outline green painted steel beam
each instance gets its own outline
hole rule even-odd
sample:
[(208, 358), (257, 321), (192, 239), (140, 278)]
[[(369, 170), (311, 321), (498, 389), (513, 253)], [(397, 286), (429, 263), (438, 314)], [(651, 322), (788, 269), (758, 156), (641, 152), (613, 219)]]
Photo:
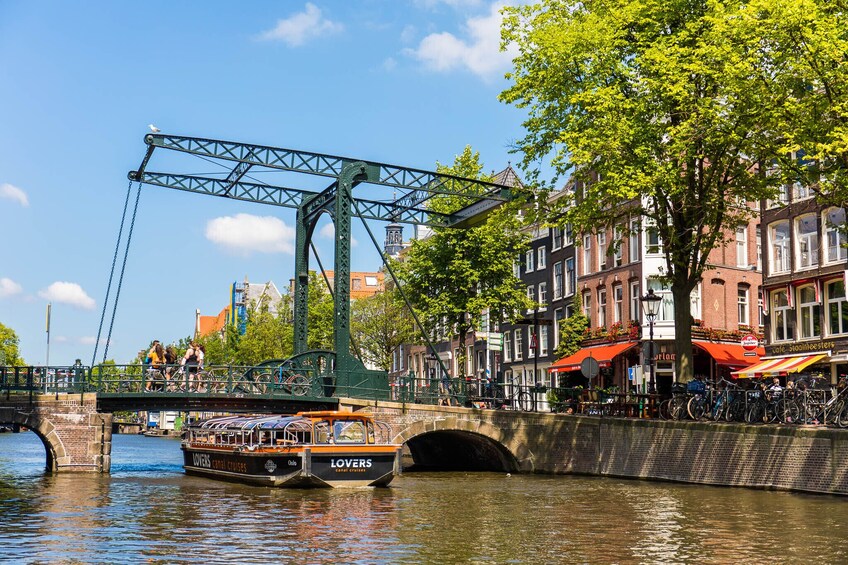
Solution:
[[(227, 179), (154, 172), (144, 172), (139, 175), (134, 173), (129, 176), (132, 180), (155, 186), (239, 200), (273, 205), (291, 208), (299, 208), (302, 197), (309, 197), (321, 194), (316, 192), (286, 187), (240, 181), (233, 182)], [(386, 221), (387, 218), (393, 218), (395, 222), (400, 223), (445, 227), (456, 223), (459, 216), (436, 213), (423, 208), (407, 209), (390, 202), (383, 202), (357, 198), (361, 217), (365, 219)], [(325, 191), (335, 187), (335, 183)]]
[[(368, 183), (408, 190), (394, 201), (398, 209), (416, 209), (426, 204), (435, 195), (455, 195), (500, 202), (511, 199), (510, 188), (499, 184), (393, 165), (311, 152), (210, 139), (160, 134), (148, 134), (144, 139), (148, 146), (176, 151), (208, 158), (232, 161), (275, 169), (337, 178), (346, 165), (353, 162), (362, 162), (380, 172)], [(387, 221), (396, 221), (394, 217), (382, 218)]]

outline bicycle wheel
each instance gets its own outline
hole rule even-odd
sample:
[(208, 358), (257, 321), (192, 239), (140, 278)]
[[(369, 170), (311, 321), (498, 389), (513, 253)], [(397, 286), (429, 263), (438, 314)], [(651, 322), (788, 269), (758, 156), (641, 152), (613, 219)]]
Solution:
[(840, 428), (848, 428), (848, 403), (845, 403), (842, 409), (838, 415), (837, 414), (836, 425)]
[(680, 395), (672, 398), (669, 409), (671, 417), (675, 420), (683, 420), (687, 415), (687, 410), (688, 398)]
[(307, 396), (311, 391), (311, 382), (306, 376), (298, 374), (291, 377), (289, 384), (291, 392), (294, 396)]
[(257, 394), (265, 394), (272, 390), (273, 375), (269, 373), (261, 373), (253, 376), (252, 387), (253, 392)]
[(724, 395), (718, 397), (716, 401), (710, 409), (708, 416), (711, 420), (715, 421), (719, 421), (724, 418), (724, 414), (726, 410), (726, 403)]
[(661, 420), (667, 420), (671, 419), (670, 410), (671, 399), (664, 399), (660, 404), (658, 408), (658, 415)]
[(529, 392), (522, 390), (517, 393), (516, 400), (517, 407), (521, 410), (527, 412), (532, 410), (532, 398)]
[(782, 399), (778, 405), (778, 419), (783, 422), (793, 424), (799, 422), (800, 410), (794, 400), (788, 399)]
[(765, 408), (761, 402), (754, 402), (749, 406), (747, 411), (745, 415), (745, 422), (751, 424), (757, 422), (762, 422), (764, 417), (765, 412)]
[(701, 395), (696, 395), (690, 399), (687, 405), (687, 410), (689, 417), (696, 421), (701, 419), (705, 414), (707, 406), (707, 401), (705, 396)]

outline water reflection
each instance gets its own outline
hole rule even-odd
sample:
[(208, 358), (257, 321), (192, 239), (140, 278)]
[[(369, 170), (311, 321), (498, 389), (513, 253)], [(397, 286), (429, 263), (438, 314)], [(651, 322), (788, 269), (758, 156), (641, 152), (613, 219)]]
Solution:
[(112, 476), (43, 474), (44, 449), (33, 434), (3, 434), (0, 443), (0, 555), (17, 562), (71, 562), (230, 563), (234, 562), (379, 563), (611, 563), (846, 562), (848, 553), (842, 526), (848, 519), (848, 507), (843, 499), (735, 489), (580, 477), (518, 476), (467, 473), (406, 474), (385, 490), (273, 490), (184, 476), (177, 441), (133, 436), (116, 436)]

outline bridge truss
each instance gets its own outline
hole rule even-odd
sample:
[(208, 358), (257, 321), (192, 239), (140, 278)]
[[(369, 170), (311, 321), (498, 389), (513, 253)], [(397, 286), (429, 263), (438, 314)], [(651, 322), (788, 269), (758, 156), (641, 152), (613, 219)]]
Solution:
[[(294, 358), (307, 358), (307, 315), (309, 256), (308, 251), (317, 222), (322, 214), (330, 215), (335, 228), (334, 271), (334, 344), (335, 356), (331, 370), (336, 385), (347, 392), (362, 387), (372, 393), (379, 381), (387, 384), (385, 372), (368, 371), (350, 351), (350, 282), (351, 218), (451, 228), (466, 228), (482, 221), (488, 212), (514, 197), (509, 186), (371, 161), (311, 152), (228, 141), (161, 134), (145, 135), (147, 150), (138, 169), (128, 173), (129, 179), (140, 183), (207, 195), (296, 209), (295, 289), (294, 304)], [(186, 173), (150, 171), (153, 154), (168, 153), (168, 162), (179, 162), (178, 157), (193, 157), (222, 166), (220, 175), (201, 175)], [(455, 196), (466, 205), (454, 213), (444, 214), (431, 209), (431, 200), (440, 196)], [(257, 177), (268, 172), (278, 173), (277, 178), (292, 178), (294, 182), (265, 182)], [(314, 182), (322, 177), (330, 182), (324, 189), (305, 188), (307, 178)]]

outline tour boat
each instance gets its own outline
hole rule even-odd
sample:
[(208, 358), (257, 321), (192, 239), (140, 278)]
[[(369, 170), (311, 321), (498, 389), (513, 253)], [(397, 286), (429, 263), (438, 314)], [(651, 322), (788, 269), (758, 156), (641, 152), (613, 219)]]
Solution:
[(399, 472), (401, 445), (391, 443), (391, 429), (387, 424), (373, 420), (370, 416), (349, 412), (317, 411), (299, 413), (295, 415), (246, 415), (215, 417), (190, 426), (182, 443), (185, 473), (220, 479), (279, 487), (340, 487), (387, 486)]

